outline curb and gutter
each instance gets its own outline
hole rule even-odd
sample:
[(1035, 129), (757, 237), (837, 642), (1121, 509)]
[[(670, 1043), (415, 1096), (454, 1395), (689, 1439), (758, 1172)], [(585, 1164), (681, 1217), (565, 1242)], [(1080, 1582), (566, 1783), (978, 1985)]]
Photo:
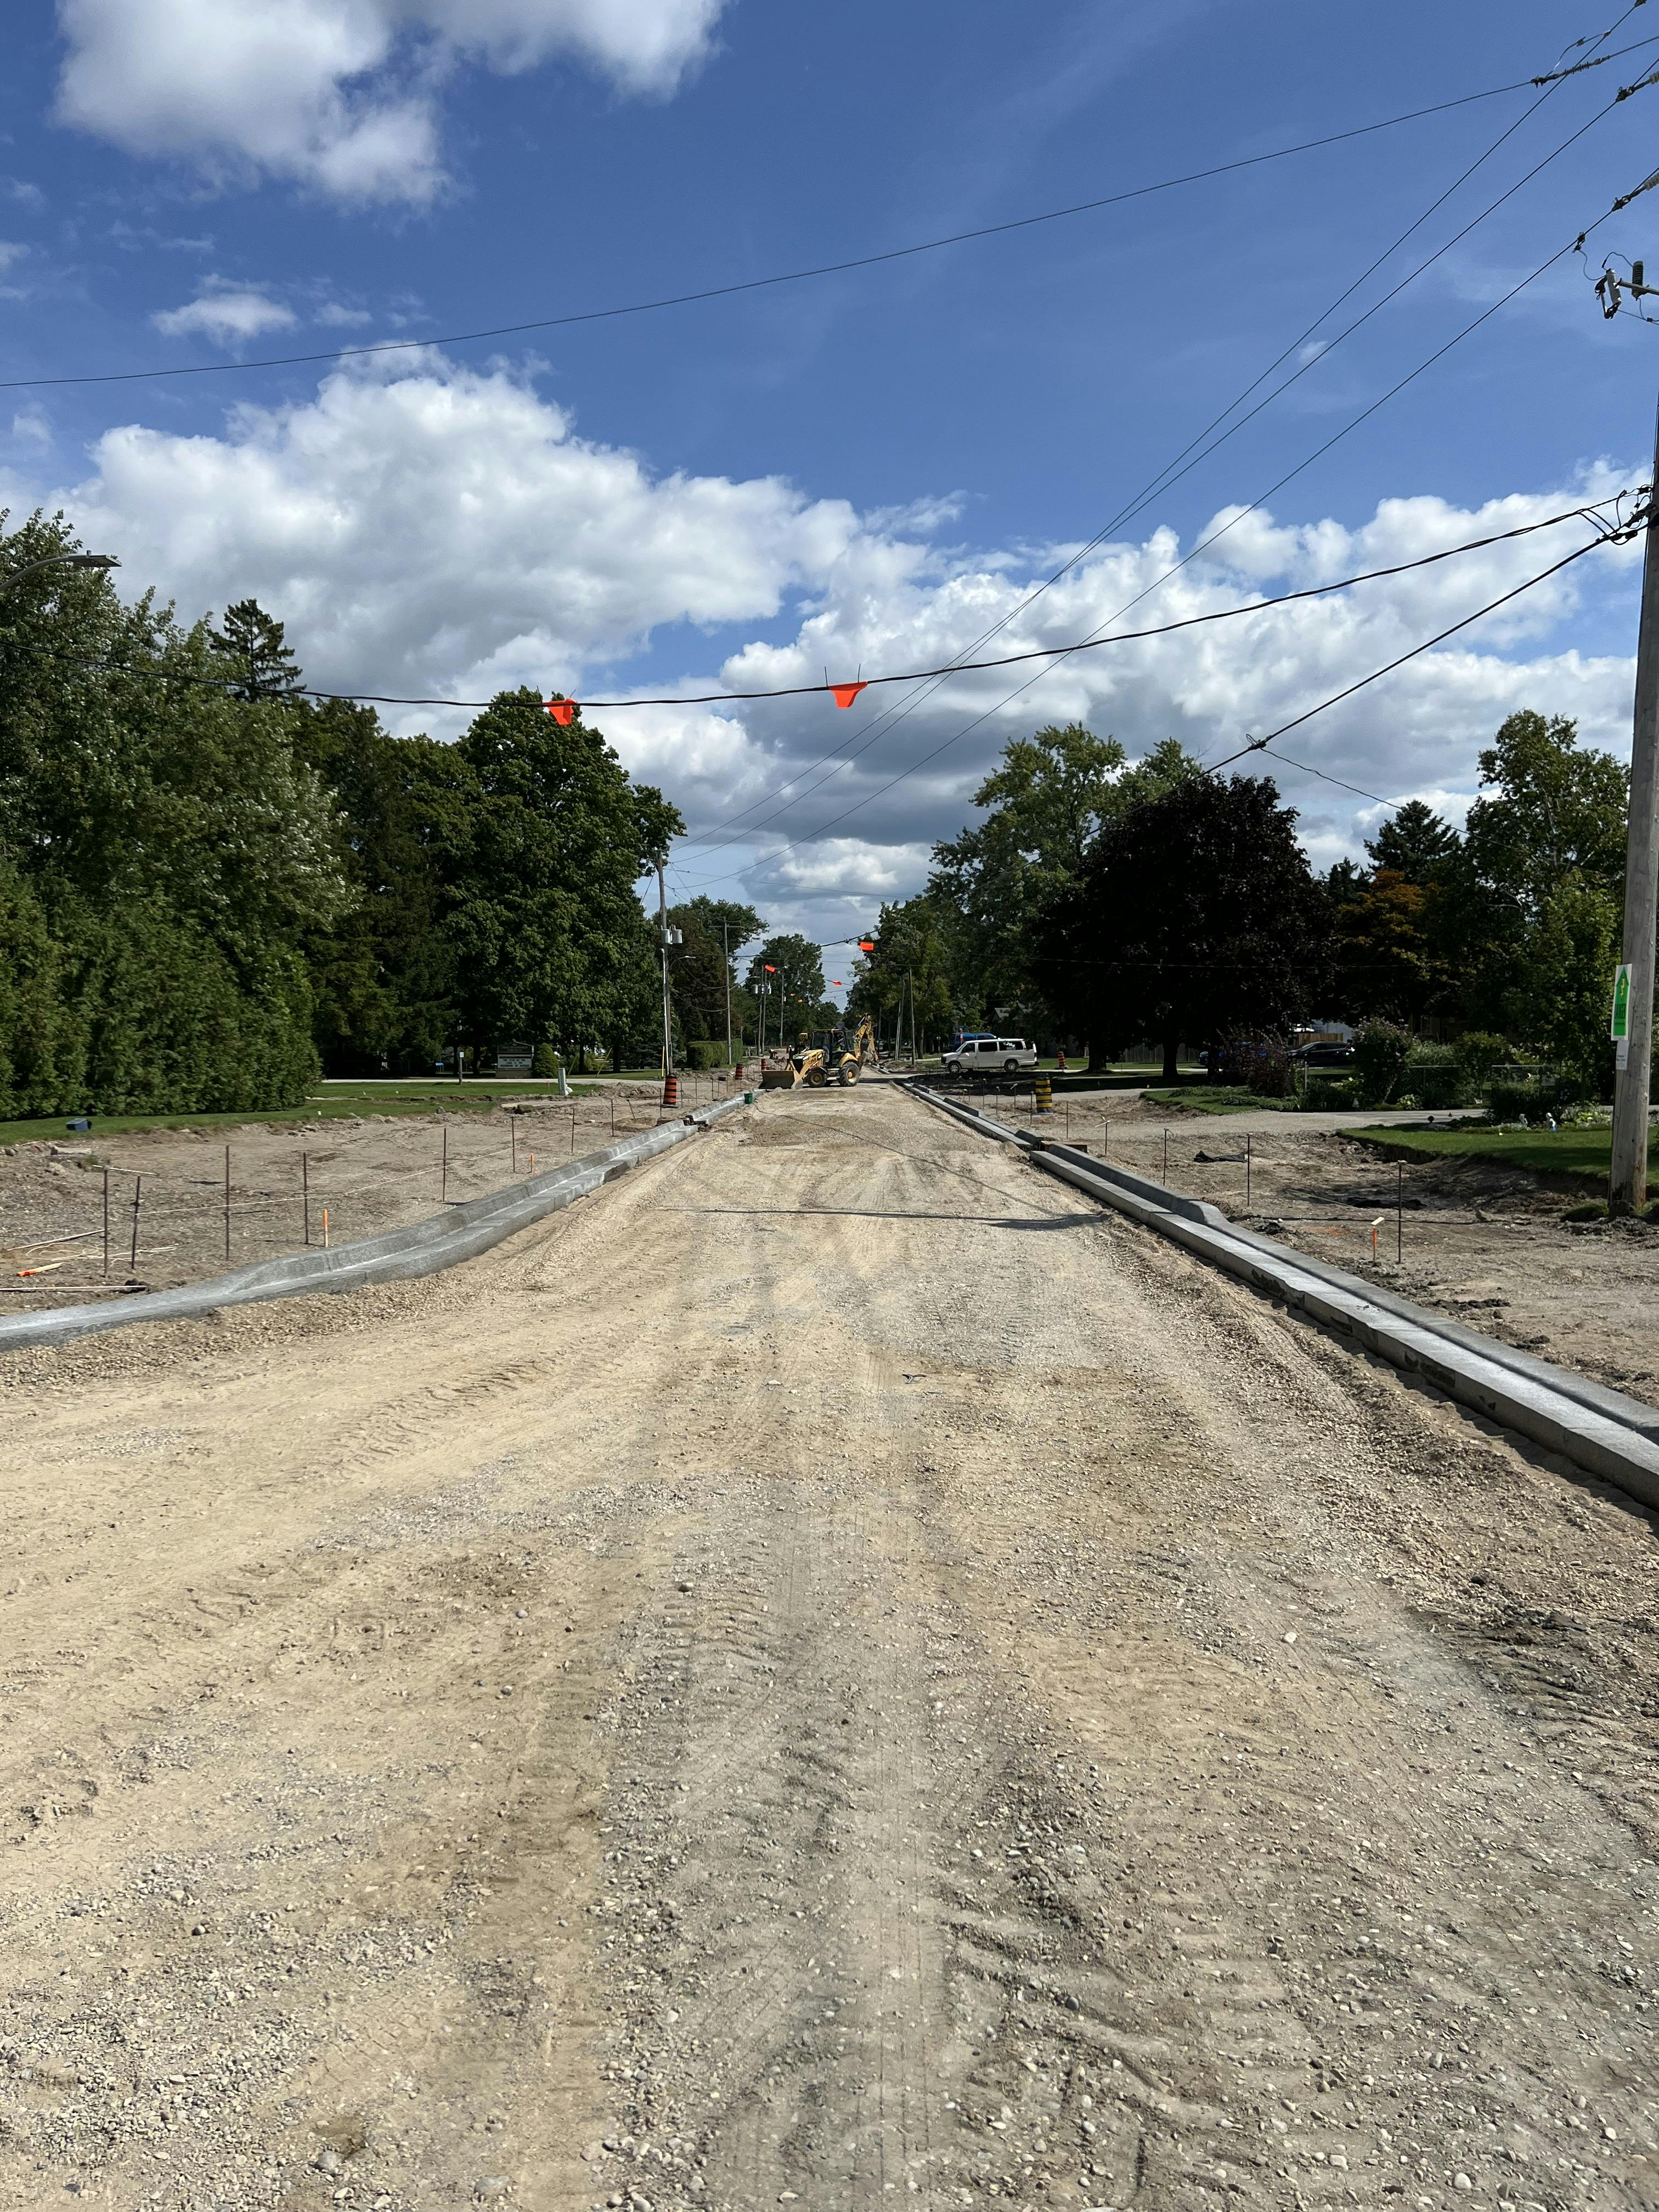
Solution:
[(0, 1352), (61, 1343), (140, 1322), (197, 1318), (228, 1306), (302, 1295), (348, 1291), (368, 1285), (421, 1277), (477, 1256), (621, 1175), (703, 1130), (746, 1102), (742, 1093), (609, 1146), (558, 1169), (449, 1207), (440, 1214), (373, 1237), (323, 1250), (310, 1249), (241, 1267), (204, 1281), (122, 1301), (0, 1316)]
[(1014, 1130), (918, 1085), (904, 1085), (927, 1103), (984, 1136), (1018, 1147), (1035, 1165), (1343, 1334), (1402, 1370), (1421, 1374), (1460, 1402), (1549, 1448), (1649, 1505), (1659, 1506), (1659, 1409), (1503, 1343), (1376, 1285), (1234, 1224), (1213, 1206), (1026, 1130)]

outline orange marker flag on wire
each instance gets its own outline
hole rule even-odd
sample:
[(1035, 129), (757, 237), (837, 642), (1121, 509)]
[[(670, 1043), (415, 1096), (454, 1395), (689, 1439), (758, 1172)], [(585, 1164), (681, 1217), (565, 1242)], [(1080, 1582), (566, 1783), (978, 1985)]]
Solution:
[(562, 726), (570, 726), (578, 709), (578, 702), (573, 699), (556, 697), (546, 702), (546, 708), (556, 722)]
[(855, 699), (867, 685), (863, 680), (850, 683), (836, 684), (830, 687), (837, 708), (849, 709)]

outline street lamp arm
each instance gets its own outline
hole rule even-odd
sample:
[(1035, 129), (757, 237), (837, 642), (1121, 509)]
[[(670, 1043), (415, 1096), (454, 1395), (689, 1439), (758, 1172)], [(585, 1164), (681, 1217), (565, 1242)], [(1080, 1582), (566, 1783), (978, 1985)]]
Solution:
[(0, 592), (8, 591), (28, 575), (52, 565), (66, 565), (76, 568), (105, 571), (120, 565), (117, 557), (110, 555), (78, 553), (60, 553), (46, 556), (27, 563), (0, 579)]

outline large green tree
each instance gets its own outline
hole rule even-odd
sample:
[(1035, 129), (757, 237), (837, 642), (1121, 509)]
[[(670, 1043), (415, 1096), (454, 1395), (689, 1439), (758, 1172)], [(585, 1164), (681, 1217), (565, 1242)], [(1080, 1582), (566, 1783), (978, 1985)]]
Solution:
[[(275, 699), (242, 700), (226, 688), (204, 624), (185, 632), (148, 596), (125, 607), (105, 576), (53, 566), (25, 576), (0, 595), (0, 964), (10, 973), (0, 1002), (0, 1111), (234, 1109), (298, 1101), (316, 1073), (304, 939), (336, 921), (351, 901), (337, 813), (321, 781), (295, 743), (294, 708)], [(0, 573), (12, 574), (75, 544), (61, 520), (36, 516), (0, 540)]]
[(1296, 812), (1281, 805), (1270, 779), (1189, 775), (1128, 811), (1103, 830), (1078, 884), (1051, 906), (1040, 937), (1045, 990), (1097, 1061), (1136, 1040), (1152, 1036), (1161, 1043), (1166, 1079), (1174, 1079), (1181, 1042), (1214, 1046), (1231, 1033), (1285, 1029), (1329, 981), (1329, 904), (1296, 837)]
[(1474, 1027), (1503, 1029), (1598, 1087), (1611, 1080), (1611, 1048), (1605, 1037), (1623, 894), (1628, 771), (1613, 755), (1579, 744), (1575, 722), (1526, 710), (1508, 716), (1479, 762), (1483, 792), (1469, 810), (1460, 866), (1449, 877), (1448, 896), (1466, 951), (1465, 1015)]
[(465, 848), (466, 810), (476, 793), (476, 779), (455, 747), (422, 738), (392, 738), (369, 708), (331, 701), (297, 714), (298, 744), (337, 800), (355, 898), (349, 912), (307, 941), (316, 999), (315, 1035), (326, 1073), (339, 1076), (426, 1072), (453, 1045), (460, 1014), (457, 949), (446, 927), (451, 859)]
[(920, 1050), (939, 1045), (963, 1018), (954, 972), (957, 918), (945, 897), (932, 889), (902, 902), (882, 906), (872, 939), (872, 950), (855, 964), (848, 1010), (855, 1017), (872, 1016), (880, 1037), (901, 1042), (908, 1053), (913, 1039)]
[(670, 980), (673, 1010), (683, 1037), (723, 1041), (726, 1032), (728, 993), (734, 1051), (738, 1039), (755, 1031), (755, 1011), (750, 994), (737, 981), (735, 957), (744, 945), (762, 933), (764, 926), (757, 911), (743, 903), (698, 896), (669, 908), (669, 922), (681, 931), (682, 944), (670, 952)]
[(1041, 1027), (1053, 1018), (1042, 972), (1032, 961), (1041, 916), (1076, 886), (1103, 828), (1138, 803), (1193, 774), (1196, 765), (1170, 739), (1132, 768), (1120, 743), (1075, 724), (1051, 726), (1008, 743), (998, 767), (974, 793), (974, 805), (987, 810), (984, 819), (935, 848), (929, 889), (945, 936), (957, 1012), (969, 1024), (1018, 1018), (1024, 1026)]
[(649, 1032), (659, 988), (656, 943), (637, 896), (637, 880), (684, 828), (677, 811), (653, 787), (633, 785), (611, 745), (577, 715), (568, 726), (556, 724), (534, 691), (501, 694), (459, 738), (453, 750), (469, 779), (448, 833), (445, 929), (453, 945), (461, 1023), (468, 1040), (486, 1048), (508, 1038), (554, 1042), (572, 1058), (595, 1042), (618, 1054)]
[(766, 1042), (793, 1044), (803, 1030), (811, 1027), (817, 1008), (826, 994), (820, 945), (798, 933), (780, 933), (767, 938), (750, 962), (746, 981), (757, 1000), (762, 1000)]

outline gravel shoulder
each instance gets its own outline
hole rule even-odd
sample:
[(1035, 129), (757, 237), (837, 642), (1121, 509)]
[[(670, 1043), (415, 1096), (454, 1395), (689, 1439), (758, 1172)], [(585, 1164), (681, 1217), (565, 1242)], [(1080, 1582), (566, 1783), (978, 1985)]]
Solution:
[(380, 2207), (875, 2207), (893, 2196), (945, 2206), (1651, 2206), (1659, 1785), (1654, 1522), (1629, 1502), (1503, 1438), (888, 1088), (775, 1097), (472, 1264), (426, 1281), (134, 1331), (0, 1363), (7, 1419), (0, 1814), (11, 1878), (0, 1901), (0, 2205)]

